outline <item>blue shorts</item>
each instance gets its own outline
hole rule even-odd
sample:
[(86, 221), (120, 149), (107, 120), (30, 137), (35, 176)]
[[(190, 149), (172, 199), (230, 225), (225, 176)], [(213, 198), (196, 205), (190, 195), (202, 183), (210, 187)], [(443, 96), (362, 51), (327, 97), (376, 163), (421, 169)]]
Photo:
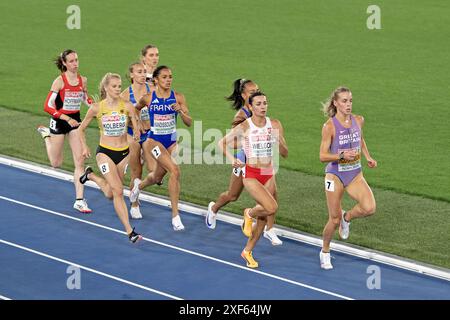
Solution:
[[(148, 129), (145, 133), (141, 133), (139, 142), (142, 146), (142, 143), (146, 141), (147, 139), (149, 130)], [(133, 136), (133, 129), (130, 127), (129, 126), (127, 131), (129, 135)]]
[(167, 149), (175, 143), (177, 142), (177, 136), (176, 132), (172, 134), (164, 135), (155, 135), (150, 131), (148, 131), (147, 136), (147, 137), (159, 142)]

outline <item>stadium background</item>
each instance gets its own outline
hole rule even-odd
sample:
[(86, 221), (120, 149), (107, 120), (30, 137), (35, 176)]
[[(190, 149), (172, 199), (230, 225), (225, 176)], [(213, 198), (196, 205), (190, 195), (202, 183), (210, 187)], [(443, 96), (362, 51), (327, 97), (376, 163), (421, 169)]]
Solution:
[[(138, 59), (141, 47), (149, 43), (156, 44), (160, 52), (160, 63), (173, 67), (175, 89), (185, 94), (194, 120), (201, 120), (203, 128), (228, 129), (234, 113), (223, 97), (231, 92), (231, 82), (240, 77), (254, 79), (270, 100), (269, 114), (283, 123), (290, 152), (288, 159), (281, 161), (282, 169), (278, 177), (280, 207), (277, 224), (320, 235), (327, 218), (323, 186), (323, 165), (318, 161), (321, 127), (325, 119), (320, 110), (321, 104), (336, 86), (345, 85), (353, 90), (354, 112), (366, 118), (364, 133), (370, 152), (380, 166), (374, 170), (364, 167), (366, 179), (373, 188), (377, 202), (377, 214), (369, 219), (354, 221), (349, 242), (370, 248), (450, 268), (449, 249), (445, 244), (450, 242), (450, 183), (449, 179), (450, 139), (447, 117), (450, 76), (446, 67), (449, 63), (450, 4), (443, 1), (339, 1), (253, 0), (242, 2), (228, 0), (158, 1), (28, 1), (0, 2), (2, 17), (0, 59), (0, 141), (2, 148), (0, 153), (48, 165), (43, 143), (35, 130), (37, 124), (48, 124), (48, 117), (43, 111), (43, 103), (53, 80), (59, 74), (51, 59), (68, 47), (79, 53), (80, 72), (88, 78), (89, 93), (96, 94), (99, 81), (106, 72), (117, 72), (124, 76), (129, 64)], [(228, 186), (230, 166), (182, 165), (182, 199), (205, 206)], [(381, 9), (381, 30), (370, 30), (366, 27), (367, 7), (376, 3)], [(81, 30), (70, 30), (66, 27), (67, 7), (75, 4), (81, 8)], [(245, 194), (239, 201), (223, 209), (238, 213), (252, 201)], [(98, 140), (98, 130), (93, 126), (88, 133), (90, 147), (94, 149)], [(70, 151), (66, 147), (64, 169), (72, 170)], [(152, 193), (167, 194), (164, 186), (148, 188)], [(345, 199), (347, 209), (353, 203)], [(129, 85), (124, 77), (123, 86)]]

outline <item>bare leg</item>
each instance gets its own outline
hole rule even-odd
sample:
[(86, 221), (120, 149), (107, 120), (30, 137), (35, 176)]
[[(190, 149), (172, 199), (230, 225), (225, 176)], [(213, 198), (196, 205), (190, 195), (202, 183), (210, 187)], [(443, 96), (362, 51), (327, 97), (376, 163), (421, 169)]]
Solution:
[(376, 204), (374, 196), (372, 191), (361, 172), (347, 187), (346, 190), (352, 199), (356, 200), (358, 203), (350, 210), (346, 212), (345, 219), (348, 222), (353, 219), (357, 218), (366, 217), (371, 215), (375, 213), (376, 209)]
[(237, 177), (234, 173), (231, 173), (230, 181), (228, 190), (220, 194), (220, 195), (216, 201), (212, 208), (213, 213), (217, 213), (220, 209), (221, 208), (226, 205), (230, 202), (233, 202), (237, 200), (242, 192), (243, 188), (242, 176)]
[(132, 228), (129, 222), (128, 210), (123, 195), (123, 178), (125, 166), (129, 160), (126, 158), (116, 166), (112, 160), (107, 156), (105, 154), (99, 153), (96, 157), (99, 167), (107, 163), (109, 170), (105, 173), (103, 175), (105, 179), (111, 190), (112, 194), (114, 207), (117, 214), (124, 227), (127, 234), (129, 234), (132, 232)]
[(79, 178), (83, 174), (84, 170), (84, 158), (82, 154), (82, 148), (80, 142), (80, 138), (78, 128), (69, 132), (68, 137), (69, 142), (72, 152), (73, 159), (75, 168), (74, 173), (74, 182), (76, 193), (76, 199), (84, 199), (84, 185), (80, 183)]
[(50, 134), (50, 137), (45, 138), (44, 140), (49, 161), (50, 161), (50, 165), (54, 168), (60, 168), (63, 162), (63, 151), (65, 136), (64, 134)]
[(325, 189), (329, 217), (323, 231), (323, 252), (330, 252), (330, 243), (337, 228), (339, 227), (342, 215), (341, 200), (343, 195), (344, 189), (343, 185), (339, 178), (334, 175), (330, 174), (326, 174), (325, 179), (330, 180), (334, 182), (334, 191)]

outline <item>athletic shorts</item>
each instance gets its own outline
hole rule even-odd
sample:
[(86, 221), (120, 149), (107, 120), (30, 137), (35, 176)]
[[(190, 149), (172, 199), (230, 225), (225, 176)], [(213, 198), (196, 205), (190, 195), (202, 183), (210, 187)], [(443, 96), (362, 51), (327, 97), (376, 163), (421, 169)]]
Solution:
[(120, 163), (123, 159), (127, 157), (129, 153), (129, 149), (127, 146), (125, 149), (121, 150), (113, 150), (103, 146), (99, 145), (96, 151), (96, 154), (101, 153), (102, 153), (108, 156), (116, 165)]
[(262, 168), (257, 168), (246, 165), (245, 168), (244, 179), (248, 179), (252, 178), (256, 179), (263, 185), (264, 185), (271, 179), (274, 174), (274, 172), (272, 167)]
[[(67, 121), (57, 118), (51, 118), (49, 127), (52, 134), (66, 134), (73, 130), (77, 129), (79, 127), (71, 127)], [(78, 111), (77, 113), (71, 114), (67, 114), (67, 117), (68, 116), (75, 120), (79, 122), (81, 122), (80, 114)]]
[[(148, 136), (148, 133), (150, 129), (149, 129), (144, 132), (146, 133), (141, 133), (139, 142), (142, 146), (142, 143), (146, 141)], [(130, 136), (133, 136), (133, 129), (130, 127), (129, 128), (128, 126), (127, 131)]]

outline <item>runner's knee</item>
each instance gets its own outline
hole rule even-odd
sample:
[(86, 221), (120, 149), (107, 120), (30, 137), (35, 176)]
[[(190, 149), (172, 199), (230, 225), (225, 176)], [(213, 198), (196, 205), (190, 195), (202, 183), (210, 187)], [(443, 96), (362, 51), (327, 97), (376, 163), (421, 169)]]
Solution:
[(114, 198), (118, 197), (122, 197), (123, 195), (123, 188), (120, 186), (116, 186), (118, 187), (112, 187), (111, 190), (112, 195)]
[(278, 208), (278, 204), (274, 201), (272, 202), (264, 208), (267, 213), (267, 217), (268, 216), (274, 215), (277, 212)]
[(373, 201), (370, 202), (362, 203), (361, 202), (360, 207), (363, 212), (363, 213), (365, 216), (369, 216), (374, 214), (376, 210), (376, 203)]

